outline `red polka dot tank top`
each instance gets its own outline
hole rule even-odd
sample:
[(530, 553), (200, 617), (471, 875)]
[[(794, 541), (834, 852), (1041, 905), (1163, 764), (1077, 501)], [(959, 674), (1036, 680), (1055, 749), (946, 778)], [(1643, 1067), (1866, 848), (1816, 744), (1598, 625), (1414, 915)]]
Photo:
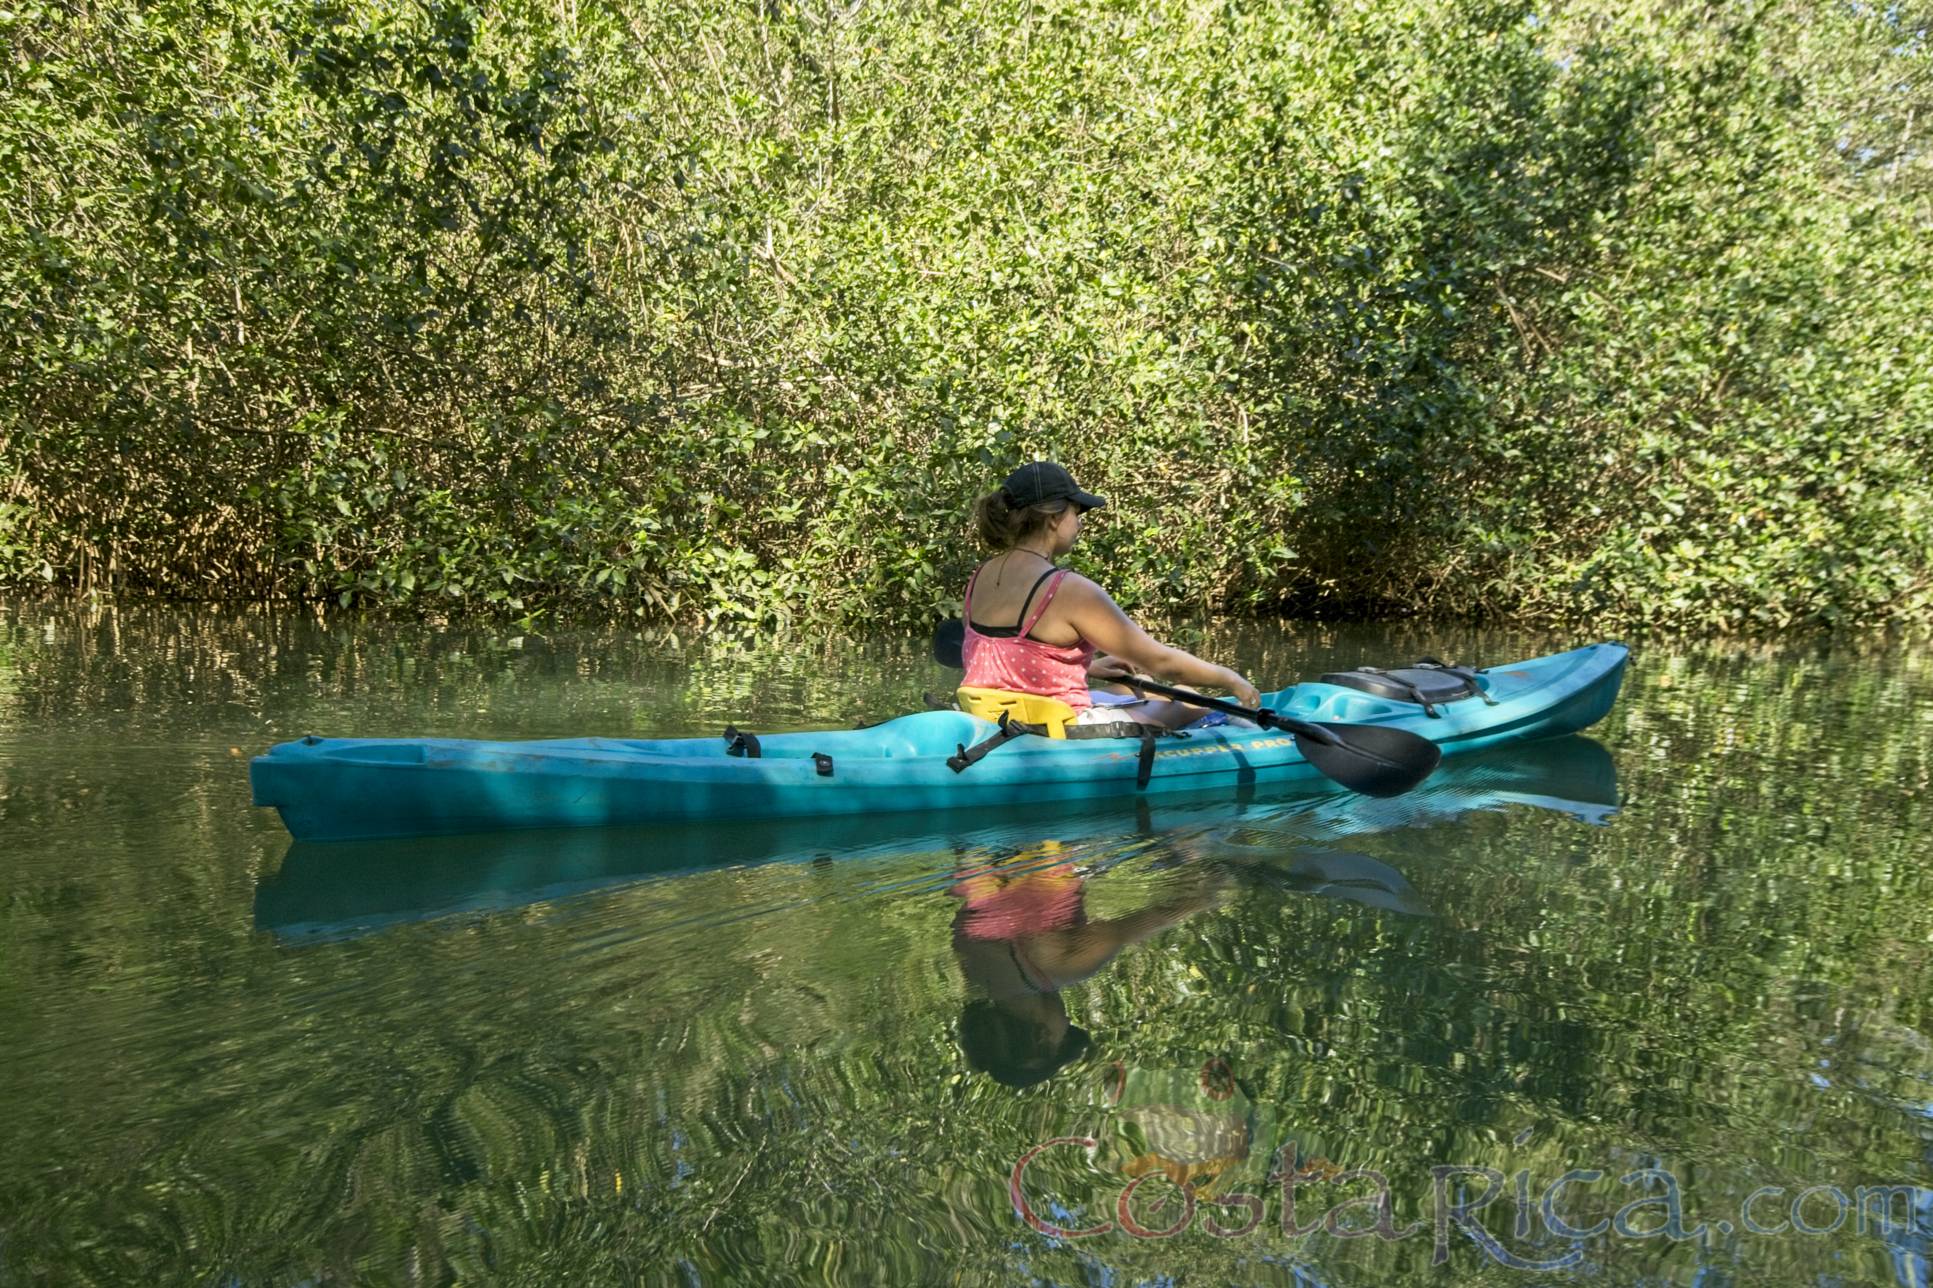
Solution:
[(1038, 582), (1013, 636), (987, 635), (975, 628), (970, 601), (979, 570), (969, 581), (963, 606), (965, 632), (962, 653), (965, 669), (964, 685), (1035, 694), (1058, 699), (1080, 712), (1092, 705), (1087, 683), (1087, 671), (1097, 649), (1084, 639), (1073, 645), (1053, 645), (1031, 638), (1030, 632), (1044, 613), (1068, 572), (1055, 568), (1043, 576), (1044, 590)]

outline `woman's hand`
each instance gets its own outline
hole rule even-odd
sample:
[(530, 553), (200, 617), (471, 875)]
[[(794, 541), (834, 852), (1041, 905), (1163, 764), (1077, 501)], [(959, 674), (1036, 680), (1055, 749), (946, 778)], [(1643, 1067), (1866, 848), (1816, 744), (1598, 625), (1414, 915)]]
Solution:
[(1223, 686), (1231, 691), (1240, 704), (1252, 708), (1260, 707), (1260, 693), (1245, 677), (1229, 669), (1223, 682)]
[(1135, 668), (1120, 658), (1103, 654), (1097, 656), (1088, 668), (1087, 677), (1090, 682), (1105, 683), (1130, 677), (1135, 674)]

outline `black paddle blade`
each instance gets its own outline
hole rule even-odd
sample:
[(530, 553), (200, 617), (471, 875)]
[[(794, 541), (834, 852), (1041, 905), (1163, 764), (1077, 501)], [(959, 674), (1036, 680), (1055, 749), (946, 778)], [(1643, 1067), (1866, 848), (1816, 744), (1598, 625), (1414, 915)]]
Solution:
[(936, 662), (945, 667), (956, 669), (963, 668), (963, 646), (965, 634), (964, 622), (959, 619), (950, 619), (940, 623), (934, 630), (932, 641), (932, 654)]
[(1436, 744), (1407, 730), (1373, 725), (1355, 725), (1321, 722), (1319, 726), (1337, 737), (1333, 744), (1310, 734), (1295, 733), (1296, 746), (1313, 766), (1336, 782), (1356, 792), (1373, 797), (1389, 797), (1403, 794), (1420, 784), (1439, 764), (1442, 752)]

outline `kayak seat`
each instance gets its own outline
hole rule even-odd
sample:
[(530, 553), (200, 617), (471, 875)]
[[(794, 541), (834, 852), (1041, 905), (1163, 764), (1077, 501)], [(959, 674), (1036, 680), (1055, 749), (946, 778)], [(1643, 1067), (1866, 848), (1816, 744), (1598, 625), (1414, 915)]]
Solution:
[(1058, 739), (1066, 738), (1065, 727), (1075, 721), (1077, 714), (1071, 706), (1057, 699), (1040, 695), (973, 686), (961, 686), (956, 693), (957, 703), (963, 711), (978, 718), (997, 723), (1003, 713), (1018, 721), (1045, 727), (1048, 737)]

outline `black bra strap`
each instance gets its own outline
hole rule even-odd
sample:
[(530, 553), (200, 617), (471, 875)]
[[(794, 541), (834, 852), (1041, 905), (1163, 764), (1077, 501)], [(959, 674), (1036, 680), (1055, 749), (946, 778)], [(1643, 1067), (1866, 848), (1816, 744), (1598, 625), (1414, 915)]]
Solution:
[(1050, 565), (1049, 569), (1040, 576), (1029, 590), (1013, 629), (1018, 638), (1026, 622), (1032, 599), (1045, 582), (1061, 570), (1056, 566)]
[(975, 632), (990, 638), (1019, 638), (1034, 596), (1047, 580), (1063, 569), (1051, 564), (1047, 571), (1042, 574), (1030, 589), (1015, 623), (1012, 627), (985, 628), (971, 618), (970, 600), (971, 588), (969, 586), (968, 599), (965, 606), (967, 622)]

